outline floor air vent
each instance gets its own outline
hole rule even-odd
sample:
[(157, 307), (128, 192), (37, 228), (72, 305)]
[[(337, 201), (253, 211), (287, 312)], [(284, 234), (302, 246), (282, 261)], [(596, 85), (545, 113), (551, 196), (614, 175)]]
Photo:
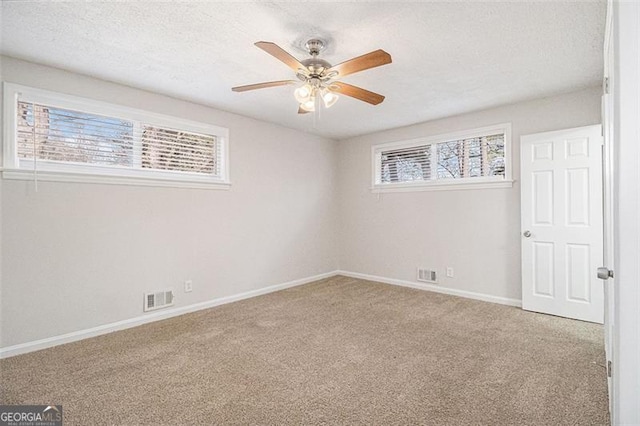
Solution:
[(172, 306), (174, 297), (172, 290), (166, 290), (168, 291), (163, 291), (151, 293), (145, 293), (144, 297), (145, 301), (144, 307), (144, 311), (150, 311), (170, 306)]
[(418, 268), (417, 273), (417, 280), (420, 281), (425, 282), (436, 283), (437, 281), (437, 275), (435, 270), (424, 269)]

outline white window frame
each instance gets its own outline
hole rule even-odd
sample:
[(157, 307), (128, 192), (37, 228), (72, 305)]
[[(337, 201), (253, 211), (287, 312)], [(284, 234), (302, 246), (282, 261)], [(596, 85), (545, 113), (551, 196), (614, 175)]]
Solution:
[[(229, 189), (231, 184), (229, 177), (229, 152), (228, 148), (229, 132), (227, 128), (217, 126), (89, 99), (11, 83), (3, 82), (3, 122), (2, 177), (7, 179), (96, 183), (212, 189)], [(18, 158), (17, 145), (17, 105), (19, 100), (30, 103), (35, 103), (116, 118), (138, 123), (142, 123), (173, 129), (215, 136), (220, 146), (220, 175), (215, 177), (196, 173), (143, 169), (118, 168), (99, 165), (41, 161)]]
[[(371, 164), (372, 182), (371, 191), (375, 193), (450, 190), (494, 188), (509, 188), (513, 186), (512, 173), (511, 134), (511, 123), (503, 123), (495, 125), (433, 136), (373, 145), (371, 149)], [(504, 155), (505, 169), (505, 176), (498, 176), (455, 178), (437, 179), (437, 172), (432, 180), (421, 181), (386, 183), (381, 183), (381, 174), (382, 152), (392, 149), (400, 149), (416, 147), (430, 144), (432, 148), (432, 158), (437, 158), (434, 151), (437, 143), (495, 135), (503, 132), (505, 136), (505, 151)]]

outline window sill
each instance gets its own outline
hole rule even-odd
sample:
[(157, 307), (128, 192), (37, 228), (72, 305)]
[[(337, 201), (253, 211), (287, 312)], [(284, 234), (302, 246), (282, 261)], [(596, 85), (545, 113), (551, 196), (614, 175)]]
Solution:
[(375, 185), (370, 190), (374, 193), (405, 192), (430, 191), (472, 190), (483, 189), (512, 188), (514, 180), (502, 180), (498, 181), (466, 182), (434, 183), (411, 183), (397, 184)]
[(132, 176), (110, 175), (40, 170), (35, 175), (33, 170), (19, 169), (3, 169), (1, 178), (11, 180), (21, 180), (32, 181), (36, 180), (36, 175), (38, 181), (107, 184), (159, 187), (187, 188), (196, 189), (221, 190), (229, 190), (231, 186), (231, 182), (226, 182), (203, 179), (195, 179), (173, 178), (153, 176)]

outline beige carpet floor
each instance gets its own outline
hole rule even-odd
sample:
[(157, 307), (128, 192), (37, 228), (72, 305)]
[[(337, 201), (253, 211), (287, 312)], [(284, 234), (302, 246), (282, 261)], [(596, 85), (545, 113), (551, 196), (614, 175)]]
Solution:
[(63, 404), (66, 425), (134, 424), (328, 424), (519, 425), (606, 425), (608, 421), (602, 326), (522, 311), (515, 308), (343, 277), (336, 277), (299, 287), (1, 361), (1, 403), (6, 404), (47, 403)]

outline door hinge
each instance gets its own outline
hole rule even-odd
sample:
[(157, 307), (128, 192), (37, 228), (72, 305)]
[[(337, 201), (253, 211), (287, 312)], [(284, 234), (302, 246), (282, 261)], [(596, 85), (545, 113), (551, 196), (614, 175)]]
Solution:
[(610, 85), (609, 82), (609, 77), (605, 77), (603, 81), (603, 88), (604, 94), (609, 94)]
[(607, 375), (610, 379), (612, 376), (612, 361), (608, 361), (607, 364)]

